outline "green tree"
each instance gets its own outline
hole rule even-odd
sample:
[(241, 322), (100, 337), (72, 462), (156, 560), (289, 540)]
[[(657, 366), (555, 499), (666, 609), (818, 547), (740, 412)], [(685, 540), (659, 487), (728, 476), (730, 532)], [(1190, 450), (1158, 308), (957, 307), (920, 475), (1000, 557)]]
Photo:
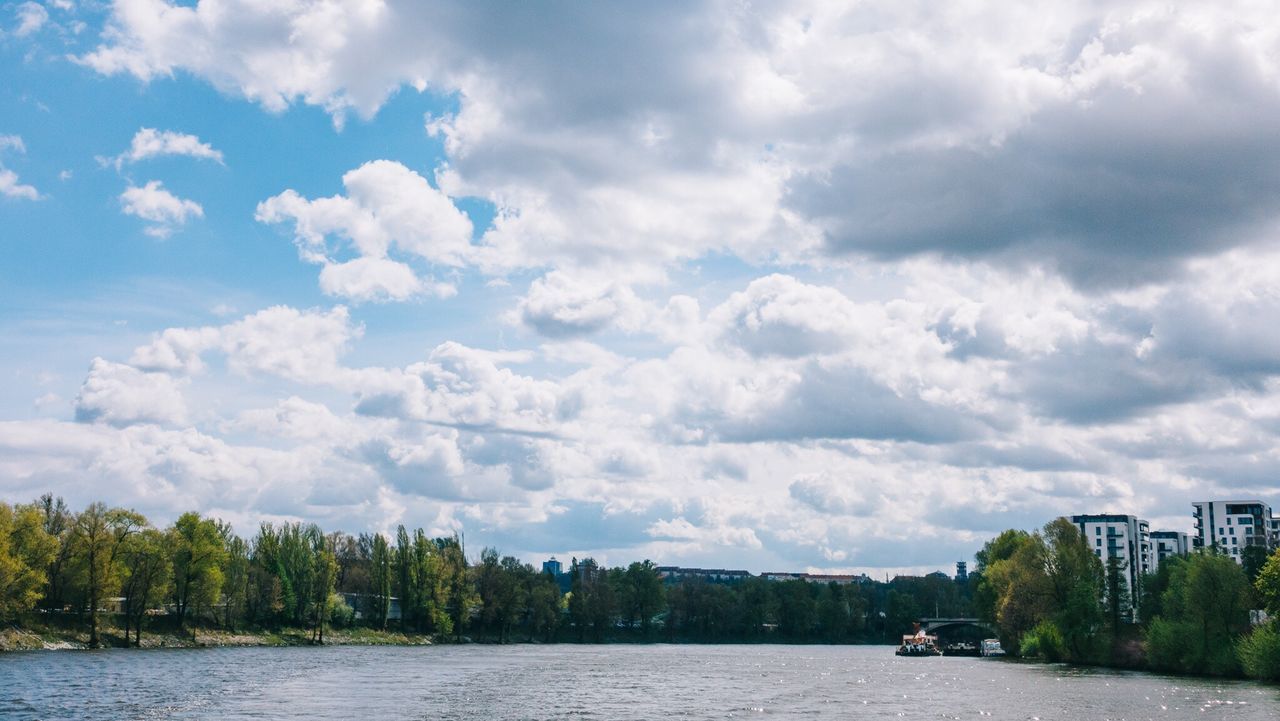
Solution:
[(629, 565), (625, 573), (625, 593), (621, 594), (623, 611), (629, 622), (639, 621), (643, 636), (646, 640), (650, 638), (652, 620), (662, 609), (665, 603), (664, 590), (654, 563), (647, 559), (642, 562), (634, 562)]
[(190, 616), (199, 614), (201, 610), (210, 608), (218, 601), (223, 581), (222, 565), (226, 556), (223, 536), (218, 524), (212, 519), (206, 519), (194, 512), (188, 512), (181, 515), (169, 531), (169, 539), (174, 581), (173, 586), (173, 595), (178, 625), (183, 628)]
[(1269, 557), (1269, 551), (1265, 545), (1250, 544), (1241, 549), (1240, 558), (1242, 568), (1245, 573), (1247, 581), (1251, 584), (1255, 582)]
[(461, 640), (461, 635), (470, 619), (478, 601), (474, 588), (469, 580), (468, 566), (460, 538), (456, 536), (436, 539), (435, 543), (439, 552), (440, 564), (440, 578), (445, 595), (444, 609), (456, 640)]
[(1254, 587), (1259, 601), (1264, 609), (1273, 617), (1280, 618), (1280, 549), (1272, 553), (1260, 570), (1254, 582)]
[(166, 595), (172, 572), (167, 536), (156, 529), (146, 528), (130, 536), (124, 543), (121, 551), (124, 573), (121, 591), (124, 598), (125, 642), (129, 643), (130, 627), (134, 634), (133, 645), (140, 646), (141, 631), (147, 610), (161, 603)]
[(146, 525), (145, 518), (134, 511), (107, 507), (101, 503), (93, 503), (77, 515), (69, 531), (69, 539), (73, 549), (69, 558), (77, 586), (88, 607), (90, 622), (90, 646), (95, 648), (101, 645), (99, 633), (99, 615), (102, 600), (110, 596), (119, 586), (121, 579), (121, 552), (130, 536)]
[(44, 531), (57, 542), (57, 551), (48, 564), (47, 581), (41, 601), (42, 608), (62, 610), (67, 603), (67, 589), (70, 584), (68, 560), (71, 552), (71, 545), (68, 538), (75, 515), (67, 506), (61, 497), (56, 498), (47, 492), (34, 503), (43, 516), (42, 523)]
[(1220, 675), (1231, 675), (1239, 671), (1239, 660), (1235, 651), (1235, 640), (1247, 629), (1250, 592), (1244, 572), (1237, 563), (1219, 552), (1196, 552), (1184, 563), (1174, 567), (1162, 601), (1163, 613), (1149, 624), (1146, 635), (1149, 664), (1159, 670)]
[(1128, 620), (1128, 613), (1131, 600), (1131, 596), (1125, 576), (1126, 567), (1123, 561), (1117, 556), (1109, 556), (1105, 568), (1105, 602), (1106, 614), (1112, 636), (1116, 637), (1120, 634), (1121, 626)]
[(552, 640), (559, 625), (564, 608), (564, 602), (557, 581), (548, 574), (535, 574), (529, 578), (529, 587), (526, 597), (529, 640), (540, 637), (548, 643)]
[(43, 513), (35, 506), (10, 506), (0, 501), (0, 620), (11, 619), (35, 606), (48, 582), (49, 565), (58, 554), (58, 540), (45, 530)]
[(1261, 680), (1280, 681), (1280, 621), (1273, 620), (1269, 623), (1258, 627), (1239, 641), (1238, 654), (1243, 670), (1247, 676)]
[(225, 628), (234, 629), (238, 621), (243, 620), (247, 614), (251, 580), (251, 569), (250, 546), (245, 540), (233, 533), (230, 525), (219, 522), (218, 526), (223, 543), (224, 553), (220, 570), (223, 578), (222, 589), (222, 623)]
[(388, 621), (394, 572), (392, 551), (383, 535), (379, 533), (373, 536), (371, 552), (370, 580), (373, 603), (373, 619), (378, 628), (385, 629)]
[(1077, 526), (1065, 518), (1058, 518), (1046, 525), (1044, 531), (1048, 551), (1045, 570), (1049, 578), (1055, 608), (1052, 617), (1063, 637), (1068, 660), (1075, 662), (1089, 662), (1100, 661), (1108, 646), (1101, 634), (1104, 616), (1101, 604), (1105, 582), (1103, 567)]
[(312, 624), (312, 643), (323, 645), (325, 629), (332, 608), (331, 597), (333, 595), (338, 573), (338, 562), (329, 538), (324, 535), (317, 526), (313, 525), (308, 528), (306, 536), (310, 546), (311, 553), (308, 595), (308, 614)]

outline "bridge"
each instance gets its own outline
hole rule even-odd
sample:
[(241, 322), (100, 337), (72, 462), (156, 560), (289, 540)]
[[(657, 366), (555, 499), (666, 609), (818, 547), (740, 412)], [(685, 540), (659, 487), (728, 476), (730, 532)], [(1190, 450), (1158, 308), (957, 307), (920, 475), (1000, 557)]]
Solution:
[(987, 632), (992, 636), (998, 635), (998, 631), (991, 625), (977, 618), (921, 618), (919, 622), (923, 631), (931, 635), (943, 630), (950, 630), (965, 627), (977, 628)]

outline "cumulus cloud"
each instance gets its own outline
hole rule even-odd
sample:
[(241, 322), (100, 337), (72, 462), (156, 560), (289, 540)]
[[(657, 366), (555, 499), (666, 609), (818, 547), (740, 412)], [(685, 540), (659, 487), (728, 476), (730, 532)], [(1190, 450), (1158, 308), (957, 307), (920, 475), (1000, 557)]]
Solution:
[[(6, 197), (30, 200), (38, 200), (40, 196), (36, 188), (30, 185), (20, 183), (18, 175), (13, 171), (6, 168), (0, 162), (0, 194)], [(26, 149), (22, 137), (15, 135), (0, 135), (0, 154), (7, 150), (13, 150), (19, 153), (25, 153)]]
[(155, 336), (150, 343), (134, 350), (129, 363), (145, 370), (188, 373), (198, 373), (205, 367), (201, 355), (215, 349), (225, 354), (228, 368), (241, 375), (264, 373), (303, 383), (331, 382), (341, 374), (339, 359), (351, 341), (362, 334), (362, 328), (351, 322), (348, 310), (341, 306), (325, 311), (314, 310), (304, 311), (285, 306), (275, 306), (244, 317), (240, 320), (223, 326), (192, 328), (171, 328)]
[[(1063, 3), (1035, 9), (977, 3), (956, 3), (940, 13), (929, 3), (907, 2), (877, 11), (805, 0), (729, 12), (718, 2), (686, 3), (666, 14), (639, 8), (495, 13), (484, 7), (452, 8), (352, 2), (273, 9), (242, 5), (234, 25), (208, 0), (186, 8), (154, 0), (118, 3), (102, 45), (79, 60), (102, 73), (128, 73), (145, 80), (184, 70), (277, 112), (297, 101), (322, 107), (339, 119), (350, 110), (371, 116), (400, 85), (458, 94), (458, 112), (428, 119), (427, 130), (443, 140), (451, 162), (441, 181), (450, 194), (484, 195), (500, 209), (480, 259), (491, 269), (588, 263), (632, 274), (721, 250), (749, 258), (880, 257), (932, 254), (1056, 268), (1080, 284), (1116, 286), (1169, 277), (1189, 258), (1260, 240), (1279, 213), (1277, 159), (1256, 149), (1280, 147), (1271, 124), (1256, 122), (1280, 107), (1268, 9), (1245, 0), (1207, 8), (1156, 5), (1140, 0), (1115, 4)], [(566, 27), (592, 41), (564, 44), (552, 30)]]
[(143, 187), (130, 186), (119, 197), (124, 214), (135, 216), (150, 223), (144, 232), (156, 238), (168, 238), (177, 227), (183, 226), (190, 217), (203, 217), (203, 209), (201, 205), (192, 200), (180, 198), (164, 189), (161, 181), (148, 181)]
[(201, 141), (197, 136), (173, 131), (159, 131), (153, 128), (140, 128), (132, 139), (130, 148), (115, 158), (114, 162), (117, 168), (127, 163), (134, 163), (152, 158), (164, 156), (184, 156), (199, 159), (213, 160), (219, 164), (223, 164), (223, 154), (209, 144)]
[[(406, 261), (390, 259), (391, 254), (444, 267), (466, 266), (472, 255), (470, 219), (425, 178), (396, 161), (372, 161), (342, 176), (347, 195), (309, 200), (290, 189), (259, 204), (255, 217), (263, 223), (293, 223), (295, 243), (303, 260), (323, 266), (320, 285), (326, 293), (356, 300), (402, 300), (425, 293), (447, 298), (456, 292), (452, 285), (421, 278)], [(352, 260), (339, 259), (354, 253)]]
[(576, 279), (561, 271), (553, 271), (531, 283), (528, 292), (518, 305), (521, 321), (546, 337), (562, 338), (586, 335), (599, 331), (615, 323), (623, 327), (633, 327), (644, 322), (646, 310), (630, 288), (611, 282), (600, 283)]
[(153, 423), (165, 425), (182, 425), (187, 417), (186, 405), (181, 392), (182, 383), (165, 374), (144, 372), (127, 365), (109, 362), (95, 357), (75, 402), (75, 419), (84, 422), (101, 422), (122, 426), (138, 423)]

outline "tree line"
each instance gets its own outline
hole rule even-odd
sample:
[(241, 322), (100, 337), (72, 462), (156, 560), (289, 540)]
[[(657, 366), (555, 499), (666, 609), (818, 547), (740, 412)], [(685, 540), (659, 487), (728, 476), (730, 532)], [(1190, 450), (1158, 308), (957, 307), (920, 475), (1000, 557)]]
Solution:
[[(1120, 558), (1099, 559), (1078, 527), (1062, 517), (1033, 532), (1009, 529), (990, 541), (976, 554), (978, 582), (974, 592), (974, 608), (981, 617), (998, 628), (1004, 649), (1015, 655), (1078, 663), (1123, 666), (1178, 673), (1252, 677), (1280, 681), (1280, 552), (1250, 552), (1241, 565), (1215, 547), (1161, 560), (1155, 573), (1144, 575), (1132, 589)], [(1270, 619), (1255, 626), (1250, 616), (1253, 609), (1266, 611)]]
[(68, 617), (85, 625), (91, 646), (101, 645), (105, 621), (123, 629), (125, 643), (140, 646), (142, 634), (161, 622), (183, 633), (202, 626), (232, 630), (305, 629), (313, 642), (324, 643), (326, 629), (360, 626), (428, 635), (443, 640), (574, 642), (643, 641), (879, 643), (897, 641), (921, 615), (968, 616), (976, 579), (956, 583), (942, 574), (845, 585), (801, 580), (771, 581), (755, 576), (731, 585), (692, 578), (664, 582), (651, 560), (608, 569), (590, 558), (572, 560), (565, 578), (557, 578), (488, 547), (469, 560), (459, 536), (436, 537), (400, 526), (394, 534), (326, 532), (312, 523), (262, 523), (247, 540), (221, 521), (189, 511), (166, 528), (155, 527), (137, 512), (95, 503), (75, 513), (60, 499), (47, 494), (31, 504), (0, 505), (0, 623)]

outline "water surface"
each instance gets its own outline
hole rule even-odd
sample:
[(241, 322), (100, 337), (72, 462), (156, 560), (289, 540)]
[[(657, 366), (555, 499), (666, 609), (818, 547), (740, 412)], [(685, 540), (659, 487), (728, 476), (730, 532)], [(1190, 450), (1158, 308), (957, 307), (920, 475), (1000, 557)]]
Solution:
[(1176, 678), (1147, 674), (968, 658), (897, 659), (888, 647), (808, 646), (540, 646), (492, 646), (268, 648), (23, 653), (0, 655), (0, 719), (137, 719), (481, 719), (499, 721), (531, 719), (787, 718), (808, 719), (1231, 719), (1235, 721), (1280, 720), (1280, 687), (1244, 682)]

